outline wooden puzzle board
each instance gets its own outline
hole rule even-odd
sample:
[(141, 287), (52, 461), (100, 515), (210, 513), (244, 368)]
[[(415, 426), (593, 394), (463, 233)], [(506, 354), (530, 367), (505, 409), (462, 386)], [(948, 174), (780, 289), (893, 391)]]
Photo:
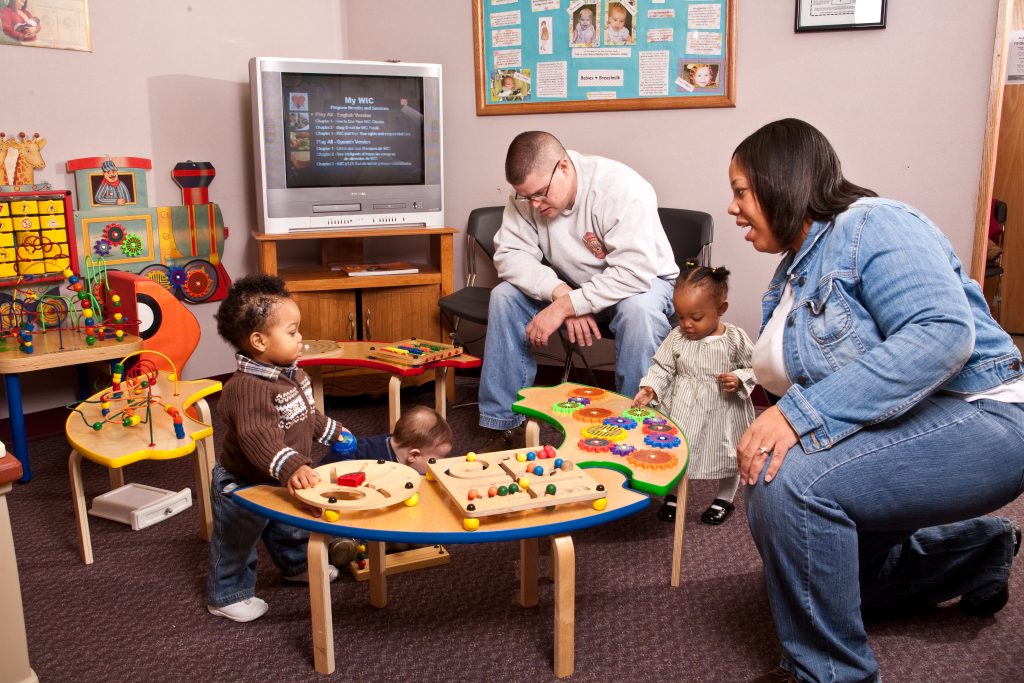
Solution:
[[(302, 501), (314, 507), (342, 512), (347, 512), (378, 509), (401, 503), (417, 494), (422, 477), (412, 467), (394, 462), (367, 460), (352, 460), (322, 465), (314, 469), (320, 477), (320, 483), (315, 487), (297, 490), (295, 495)], [(357, 486), (337, 485), (337, 476), (362, 472), (366, 479)], [(333, 503), (328, 502), (331, 497), (337, 500)]]
[(420, 366), (460, 355), (462, 351), (461, 347), (443, 343), (411, 338), (394, 342), (376, 344), (370, 348), (369, 357), (401, 365)]
[[(473, 455), (472, 461), (468, 456), (447, 458), (428, 464), (428, 472), (443, 488), (467, 518), (476, 518), (594, 500), (608, 496), (604, 487), (570, 461), (557, 455), (553, 458), (536, 459), (520, 462), (515, 455), (525, 453), (527, 449)], [(493, 490), (507, 487), (514, 483), (519, 490), (500, 495)], [(563, 462), (561, 468), (554, 466), (559, 457)], [(554, 493), (546, 492), (549, 485), (555, 485)], [(520, 485), (523, 480), (529, 482), (525, 491)], [(543, 470), (539, 475), (534, 469), (539, 467)], [(471, 498), (470, 491), (475, 491), (477, 495)]]
[[(672, 438), (654, 437), (663, 441), (657, 447), (645, 442), (643, 417), (631, 411), (632, 399), (610, 391), (574, 383), (565, 383), (552, 387), (530, 387), (519, 390), (520, 400), (513, 404), (513, 411), (552, 424), (564, 434), (565, 440), (558, 450), (562, 457), (581, 463), (605, 464), (629, 474), (633, 488), (658, 495), (669, 493), (685, 472), (688, 462), (688, 447), (686, 438), (675, 424), (665, 416), (652, 409), (645, 409), (651, 416), (662, 419), (674, 429), (679, 443), (670, 447), (659, 447), (673, 443)], [(587, 437), (612, 441), (608, 450), (586, 450), (580, 443)], [(635, 427), (607, 429), (604, 421), (609, 418), (629, 418), (636, 422)], [(587, 399), (578, 409), (566, 405), (570, 398)], [(620, 455), (611, 451), (611, 446), (620, 446), (617, 452), (622, 453), (632, 448), (632, 452)], [(674, 435), (668, 430), (660, 434)], [(589, 428), (596, 428), (591, 432), (584, 433)]]

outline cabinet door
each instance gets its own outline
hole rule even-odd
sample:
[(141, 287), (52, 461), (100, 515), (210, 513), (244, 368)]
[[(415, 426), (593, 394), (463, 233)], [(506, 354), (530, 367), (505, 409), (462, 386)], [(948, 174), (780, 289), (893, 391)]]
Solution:
[(437, 302), (440, 296), (440, 285), (433, 284), (401, 287), (387, 287), (361, 290), (362, 336), (363, 340), (392, 341), (415, 337), (433, 341), (443, 341), (440, 314)]
[(328, 340), (343, 341), (356, 340), (359, 327), (358, 323), (355, 290), (342, 290), (340, 291), (297, 292), (292, 295), (301, 313), (300, 330), (304, 339), (311, 340)]

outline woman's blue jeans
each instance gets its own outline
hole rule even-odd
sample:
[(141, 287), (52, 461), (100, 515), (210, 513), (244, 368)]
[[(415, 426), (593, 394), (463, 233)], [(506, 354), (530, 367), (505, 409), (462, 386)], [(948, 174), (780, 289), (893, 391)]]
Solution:
[[(497, 430), (506, 430), (518, 426), (525, 418), (512, 412), (511, 406), (517, 399), (519, 389), (533, 385), (537, 369), (536, 360), (525, 337), (525, 327), (538, 312), (549, 304), (528, 298), (519, 289), (507, 282), (502, 282), (491, 291), (479, 396), (480, 426)], [(616, 390), (630, 397), (634, 396), (656, 350), (671, 330), (673, 283), (656, 277), (649, 292), (629, 297), (599, 314), (599, 319), (608, 320), (610, 328), (615, 337), (616, 355)]]
[(949, 395), (935, 394), (898, 418), (861, 430), (828, 450), (809, 455), (798, 445), (789, 451), (774, 481), (747, 488), (749, 527), (763, 560), (770, 605), (783, 650), (782, 666), (803, 681), (878, 681), (878, 665), (868, 645), (862, 618), (862, 610), (899, 610), (932, 605), (967, 593), (980, 600), (997, 594), (1008, 580), (1013, 554), (1013, 530), (1008, 519), (983, 516), (1015, 500), (1024, 485), (1024, 405), (985, 400), (969, 403)]
[(210, 547), (207, 595), (208, 606), (221, 607), (254, 597), (257, 572), (257, 543), (262, 539), (273, 561), (286, 577), (306, 572), (309, 532), (261, 516), (234, 503), (230, 492), (249, 483), (231, 474), (217, 462), (213, 470), (211, 488), (213, 523), (213, 531)]

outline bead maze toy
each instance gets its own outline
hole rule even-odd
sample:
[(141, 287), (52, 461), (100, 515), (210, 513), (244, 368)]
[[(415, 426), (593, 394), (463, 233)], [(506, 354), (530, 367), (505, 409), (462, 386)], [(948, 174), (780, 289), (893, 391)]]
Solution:
[(486, 454), (469, 453), (463, 458), (448, 458), (428, 463), (428, 479), (439, 483), (464, 516), (463, 525), (468, 532), (479, 529), (482, 517), (541, 509), (552, 511), (558, 506), (582, 502), (591, 502), (595, 510), (602, 510), (608, 504), (604, 485), (597, 482), (571, 461), (558, 456), (558, 451), (549, 444), (541, 448), (524, 452), (505, 451)]
[[(110, 386), (84, 401), (72, 405), (64, 429), (72, 449), (69, 458), (69, 469), (83, 562), (91, 565), (93, 558), (80, 463), (83, 457), (109, 469), (111, 485), (114, 490), (132, 489), (127, 495), (138, 492), (141, 487), (124, 484), (123, 467), (142, 460), (162, 460), (178, 458), (195, 452), (196, 498), (199, 504), (202, 538), (209, 540), (212, 527), (210, 504), (210, 475), (214, 462), (211, 417), (204, 397), (221, 390), (221, 382), (209, 379), (182, 381), (169, 358), (162, 359), (172, 367), (172, 371), (162, 371), (149, 359), (141, 358), (129, 369), (126, 361), (142, 354), (163, 355), (158, 352), (143, 350), (123, 357), (112, 374)], [(108, 510), (118, 506), (108, 505)]]

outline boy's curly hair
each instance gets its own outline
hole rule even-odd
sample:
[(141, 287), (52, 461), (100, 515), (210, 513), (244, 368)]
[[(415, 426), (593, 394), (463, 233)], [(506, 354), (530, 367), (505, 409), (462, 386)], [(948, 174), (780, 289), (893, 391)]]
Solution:
[(248, 338), (253, 331), (265, 331), (270, 322), (274, 306), (284, 299), (290, 298), (290, 294), (281, 278), (264, 274), (248, 275), (235, 281), (230, 288), (226, 297), (221, 303), (215, 315), (218, 333), (239, 351), (248, 351)]
[(677, 292), (685, 288), (707, 287), (712, 296), (720, 302), (726, 300), (728, 293), (728, 279), (730, 272), (724, 267), (714, 267), (700, 266), (694, 261), (686, 261), (686, 268), (682, 271), (677, 280), (675, 289)]

